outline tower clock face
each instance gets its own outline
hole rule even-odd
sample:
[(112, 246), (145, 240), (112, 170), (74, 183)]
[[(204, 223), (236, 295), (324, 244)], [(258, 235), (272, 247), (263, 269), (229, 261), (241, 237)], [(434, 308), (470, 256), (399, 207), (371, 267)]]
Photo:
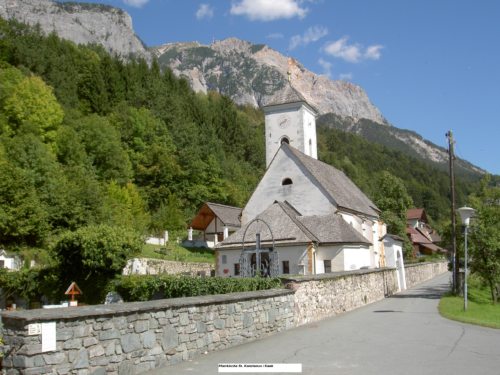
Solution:
[(278, 123), (279, 127), (283, 129), (287, 127), (289, 125), (290, 121), (288, 117), (286, 116), (281, 116), (278, 121)]

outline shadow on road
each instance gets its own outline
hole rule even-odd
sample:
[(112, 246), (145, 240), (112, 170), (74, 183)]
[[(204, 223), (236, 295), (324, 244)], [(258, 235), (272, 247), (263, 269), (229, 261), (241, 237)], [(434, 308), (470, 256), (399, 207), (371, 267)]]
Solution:
[(439, 299), (446, 293), (450, 291), (450, 285), (444, 284), (442, 285), (432, 286), (416, 288), (402, 293), (393, 295), (388, 298), (416, 298), (435, 299)]

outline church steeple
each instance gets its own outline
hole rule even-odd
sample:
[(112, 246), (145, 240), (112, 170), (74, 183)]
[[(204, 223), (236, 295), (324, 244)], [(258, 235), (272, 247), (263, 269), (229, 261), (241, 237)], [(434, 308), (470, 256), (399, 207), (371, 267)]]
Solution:
[(292, 87), (291, 82), (288, 82), (283, 90), (282, 90), (263, 108), (265, 115), (266, 149), (266, 167), (268, 166), (283, 142), (285, 142), (307, 155), (317, 159), (316, 125), (315, 121), (317, 114), (315, 108), (308, 104), (304, 97)]

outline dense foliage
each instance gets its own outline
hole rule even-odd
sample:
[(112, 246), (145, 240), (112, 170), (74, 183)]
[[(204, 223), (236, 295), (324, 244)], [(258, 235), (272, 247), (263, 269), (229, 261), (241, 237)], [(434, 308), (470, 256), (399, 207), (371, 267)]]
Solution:
[(98, 47), (81, 47), (60, 39), (56, 35), (44, 36), (36, 30), (17, 23), (0, 20), (0, 168), (3, 178), (0, 184), (0, 245), (10, 248), (21, 246), (45, 246), (55, 241), (60, 233), (91, 225), (101, 224), (124, 227), (140, 234), (185, 228), (186, 222), (203, 201), (210, 200), (233, 205), (243, 205), (263, 171), (264, 142), (262, 138), (263, 116), (252, 108), (239, 109), (227, 98), (214, 93), (207, 95), (194, 94), (185, 80), (178, 79), (168, 70), (161, 72), (155, 63), (151, 66), (140, 60), (127, 63), (112, 57)]
[(281, 287), (281, 282), (279, 278), (243, 278), (209, 277), (205, 278), (199, 277), (170, 275), (150, 276), (142, 276), (135, 275), (131, 276), (121, 276), (114, 281), (111, 288), (122, 296), (125, 301), (145, 301), (153, 299), (198, 296), (262, 290)]
[(489, 186), (489, 179), (487, 178), (482, 181), (481, 188), (477, 193), (470, 198), (470, 203), (476, 210), (475, 216), (471, 220), (470, 236), (471, 262), (472, 271), (478, 275), (485, 285), (489, 288), (492, 301), (497, 304), (500, 294), (500, 186)]

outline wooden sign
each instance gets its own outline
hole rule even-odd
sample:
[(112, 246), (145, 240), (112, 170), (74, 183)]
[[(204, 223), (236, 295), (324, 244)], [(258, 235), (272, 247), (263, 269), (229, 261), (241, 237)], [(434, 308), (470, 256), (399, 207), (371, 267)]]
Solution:
[(72, 282), (67, 290), (66, 289), (65, 295), (71, 295), (71, 300), (73, 301), (75, 300), (75, 296), (83, 294), (81, 290), (76, 283), (77, 282)]

